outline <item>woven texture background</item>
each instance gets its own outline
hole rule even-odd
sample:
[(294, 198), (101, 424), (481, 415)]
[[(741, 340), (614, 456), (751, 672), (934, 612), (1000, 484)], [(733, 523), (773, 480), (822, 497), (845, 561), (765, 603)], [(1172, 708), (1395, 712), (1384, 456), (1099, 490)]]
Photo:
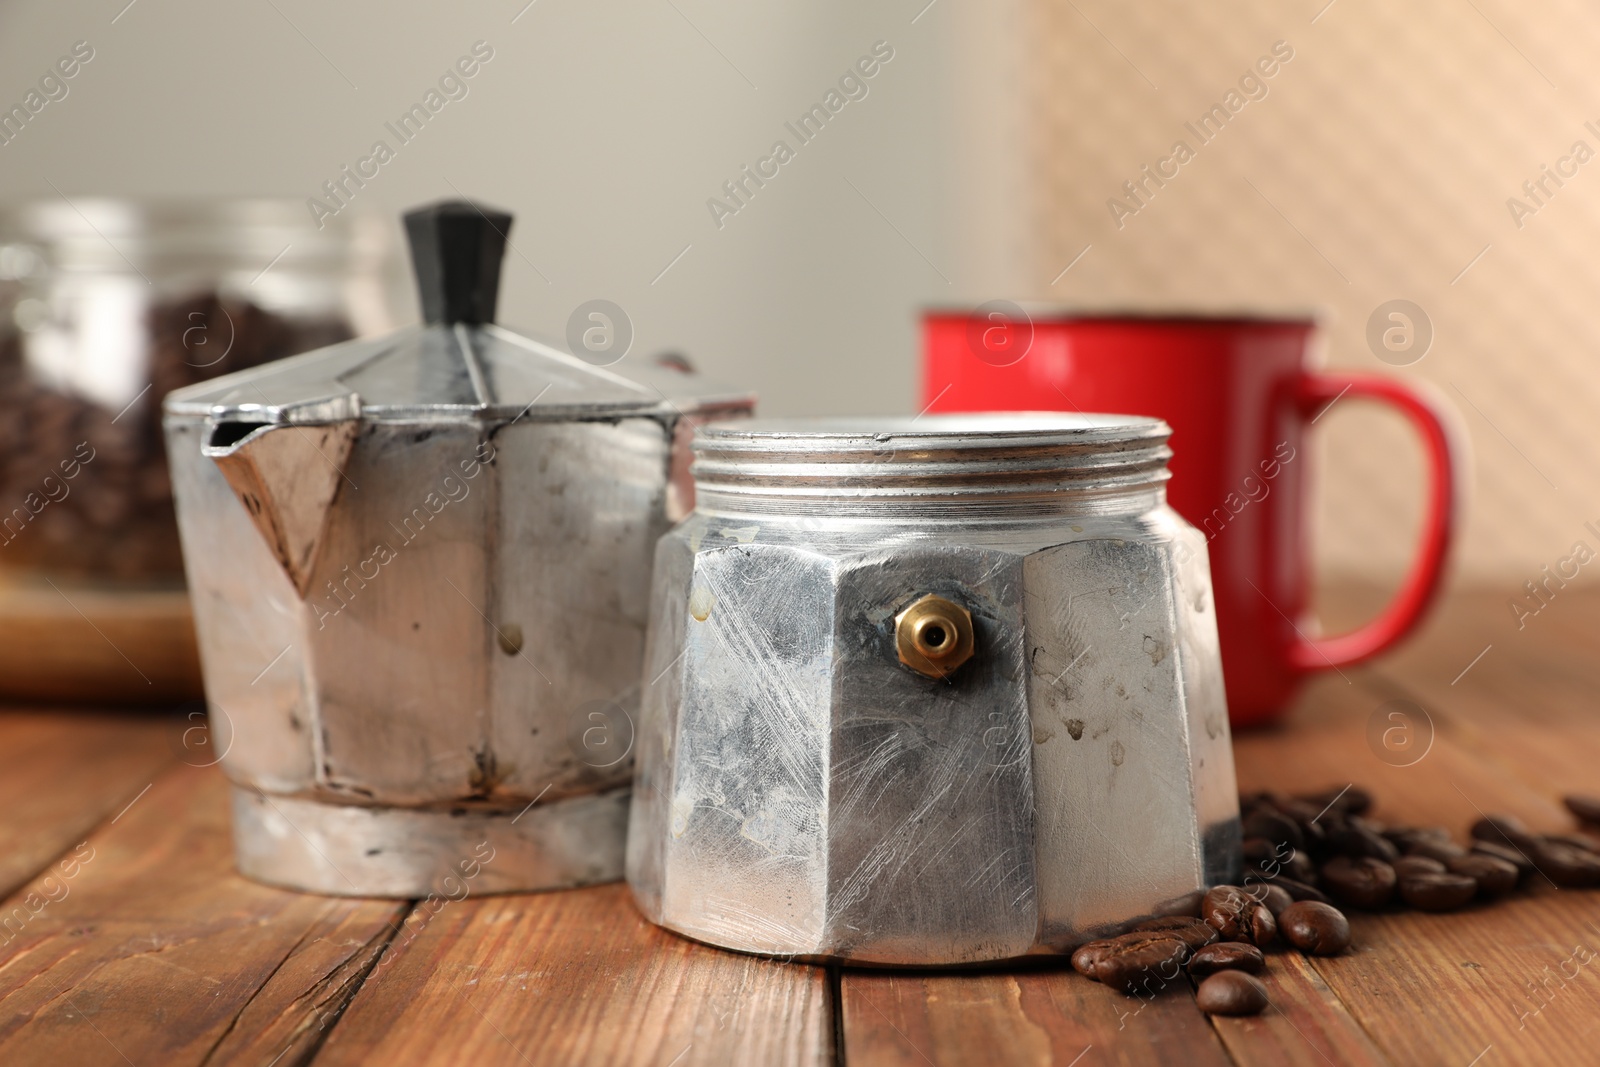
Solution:
[[(1595, 463), (1600, 372), (1595, 329), (1600, 273), (1600, 157), (1580, 167), (1537, 206), (1521, 189), (1583, 142), (1599, 154), (1600, 76), (1600, 14), (1568, 0), (1528, 8), (1505, 0), (1338, 1), (1122, 4), (1106, 0), (1025, 0), (1019, 30), (1023, 69), (1015, 84), (1027, 130), (1028, 211), (1038, 220), (1028, 251), (1033, 298), (1085, 305), (1321, 311), (1329, 365), (1391, 373), (1433, 387), (1457, 409), (1471, 447), (1470, 486), (1457, 573), (1508, 584), (1508, 595), (1582, 538), (1600, 548), (1583, 524), (1600, 516), (1600, 476)], [(1417, 446), (1398, 416), (1352, 401), (1320, 422), (1319, 557), (1325, 570), (1392, 578), (1408, 559), (1419, 510), (1421, 467)], [(1381, 362), (1366, 343), (1367, 320), (1377, 306), (1399, 297), (1422, 306), (1435, 332), (1428, 354), (1408, 367)], [(1281, 40), (1294, 53), (1208, 144), (1187, 131)], [(1182, 139), (1196, 156), (1118, 227), (1106, 202), (1152, 165)], [(1517, 222), (1506, 203), (1514, 195), (1538, 210)]]

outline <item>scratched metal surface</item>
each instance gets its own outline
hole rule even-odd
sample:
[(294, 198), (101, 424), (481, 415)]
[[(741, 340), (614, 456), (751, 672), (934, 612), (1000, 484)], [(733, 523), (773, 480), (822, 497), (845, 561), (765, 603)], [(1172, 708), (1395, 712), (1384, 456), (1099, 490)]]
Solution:
[[(1078, 508), (1057, 490), (1040, 496), (1030, 470), (1058, 476), (1035, 440), (1002, 456), (1021, 505), (982, 479), (983, 465), (956, 446), (919, 441), (909, 467), (892, 441), (874, 440), (820, 462), (803, 447), (792, 451), (809, 509), (771, 506), (786, 491), (784, 460), (761, 454), (750, 504), (741, 511), (729, 483), (699, 495), (714, 502), (665, 537), (660, 549), (630, 848), (629, 881), (652, 919), (701, 940), (750, 951), (888, 965), (973, 963), (1065, 949), (1214, 880), (1237, 860), (1237, 815), (1208, 578), (1196, 534), (1165, 506), (1154, 469), (1164, 476), (1164, 437), (1145, 454), (1116, 441), (1072, 439), (1079, 453), (1064, 461), (1093, 489)], [(901, 667), (894, 653), (894, 614), (930, 591), (956, 600), (974, 615), (978, 655), (948, 678), (933, 680)], [(950, 476), (977, 478), (984, 519), (951, 519)], [(866, 515), (875, 476), (890, 480), (893, 507)], [(719, 455), (712, 474), (733, 479), (741, 461)], [(937, 487), (919, 498), (913, 484), (926, 475)], [(843, 486), (836, 511), (821, 489)], [(907, 474), (919, 462), (939, 470)]]
[[(494, 888), (533, 889), (619, 878), (654, 544), (685, 501), (689, 431), (678, 423), (748, 410), (750, 402), (690, 376), (647, 371), (642, 384), (496, 327), (429, 326), (382, 341), (338, 346), (179, 391), (167, 403), (166, 429), (213, 728), (224, 770), (243, 794), (234, 806), (240, 868), (264, 880), (321, 892), (420, 895), (463, 861), (463, 826), (498, 849)], [(327, 425), (351, 425), (354, 439), (319, 526), (296, 514), (259, 529), (246, 507), (271, 511), (275, 499), (306, 511), (296, 479), (329, 478), (325, 454), (256, 446)], [(261, 494), (242, 494), (217, 468), (223, 462), (249, 464)], [(305, 552), (268, 548), (274, 530), (291, 528)], [(285, 570), (301, 566), (303, 594)]]
[(311, 788), (316, 778), (315, 760), (303, 726), (310, 720), (303, 618), (305, 607), (293, 583), (278, 564), (216, 465), (200, 453), (210, 431), (203, 418), (167, 419), (164, 429), (179, 527), (185, 546), (217, 546), (209, 551), (186, 550), (184, 560), (211, 719), (209, 736), (217, 751), (228, 754), (224, 769), (237, 780), (250, 781), (268, 792), (287, 794)]

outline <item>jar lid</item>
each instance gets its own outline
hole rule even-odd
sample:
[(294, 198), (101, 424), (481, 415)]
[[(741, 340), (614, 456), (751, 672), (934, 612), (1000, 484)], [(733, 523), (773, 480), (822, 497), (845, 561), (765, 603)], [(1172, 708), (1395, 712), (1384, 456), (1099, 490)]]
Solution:
[(341, 343), (174, 391), (164, 402), (168, 414), (209, 416), (218, 421), (317, 424), (360, 418), (383, 421), (405, 421), (443, 416), (507, 419), (556, 420), (615, 417), (622, 414), (669, 415), (700, 407), (749, 404), (749, 397), (666, 367), (621, 372), (592, 364), (559, 347), (529, 338), (494, 324), (501, 266), (512, 221), (511, 214), (465, 201), (444, 201), (409, 212), (404, 216), (425, 322), (384, 337)]
[(246, 282), (265, 273), (262, 268), (270, 263), (272, 275), (298, 271), (322, 273), (356, 269), (379, 270), (393, 252), (386, 218), (357, 207), (314, 225), (301, 201), (259, 198), (155, 197), (146, 198), (58, 197), (46, 200), (8, 201), (0, 205), (0, 244), (15, 245), (25, 261), (0, 265), (0, 279), (27, 275), (44, 267), (63, 273), (130, 273), (159, 282), (164, 275), (221, 275), (239, 272)]

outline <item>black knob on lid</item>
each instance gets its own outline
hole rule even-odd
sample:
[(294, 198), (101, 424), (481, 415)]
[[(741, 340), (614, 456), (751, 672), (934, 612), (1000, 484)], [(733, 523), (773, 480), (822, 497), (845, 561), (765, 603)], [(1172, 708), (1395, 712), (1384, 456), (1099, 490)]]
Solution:
[(410, 211), (404, 216), (424, 319), (429, 324), (478, 324), (494, 322), (501, 266), (513, 215), (464, 200), (447, 200)]

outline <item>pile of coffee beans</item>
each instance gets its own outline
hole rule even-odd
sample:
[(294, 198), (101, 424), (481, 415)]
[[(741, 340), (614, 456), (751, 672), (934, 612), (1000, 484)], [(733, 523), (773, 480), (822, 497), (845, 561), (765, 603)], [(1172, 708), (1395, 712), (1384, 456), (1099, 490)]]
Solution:
[[(1403, 907), (1435, 913), (1502, 899), (1537, 874), (1561, 888), (1600, 888), (1600, 841), (1583, 834), (1536, 834), (1510, 815), (1487, 816), (1471, 826), (1468, 845), (1456, 844), (1444, 827), (1382, 824), (1368, 816), (1372, 795), (1353, 785), (1316, 793), (1289, 796), (1261, 792), (1240, 797), (1245, 866), (1240, 885), (1220, 885), (1176, 901), (1167, 915), (1137, 922), (1120, 935), (1084, 944), (1071, 957), (1075, 970), (1131, 996), (1148, 997), (1178, 985), (1185, 974), (1196, 983), (1196, 1004), (1208, 1014), (1252, 1015), (1268, 1005), (1266, 989), (1254, 976), (1266, 970), (1266, 951), (1282, 941), (1308, 955), (1334, 956), (1349, 948), (1352, 932), (1341, 908), (1372, 911)], [(1571, 796), (1564, 801), (1584, 829), (1600, 832), (1600, 797)]]
[[(25, 334), (0, 330), (0, 521), (0, 566), (96, 577), (133, 578), (181, 576), (181, 560), (161, 426), (160, 403), (170, 390), (349, 338), (352, 331), (342, 322), (322, 319), (290, 320), (243, 301), (226, 300), (209, 292), (152, 306), (145, 315), (141, 378), (151, 386), (130, 409), (122, 413), (42, 378), (25, 356)], [(86, 361), (96, 353), (78, 353)]]
[[(1561, 888), (1600, 888), (1600, 841), (1578, 834), (1536, 834), (1511, 815), (1490, 815), (1471, 825), (1467, 844), (1456, 843), (1446, 827), (1385, 824), (1368, 817), (1372, 797), (1366, 791), (1354, 786), (1295, 798), (1262, 793), (1240, 797), (1247, 882), (1261, 881), (1281, 887), (1297, 900), (1315, 900), (1370, 912), (1397, 906), (1432, 912), (1450, 911), (1507, 896), (1537, 874)], [(1574, 796), (1565, 800), (1569, 809), (1590, 827), (1600, 823), (1600, 799)]]

